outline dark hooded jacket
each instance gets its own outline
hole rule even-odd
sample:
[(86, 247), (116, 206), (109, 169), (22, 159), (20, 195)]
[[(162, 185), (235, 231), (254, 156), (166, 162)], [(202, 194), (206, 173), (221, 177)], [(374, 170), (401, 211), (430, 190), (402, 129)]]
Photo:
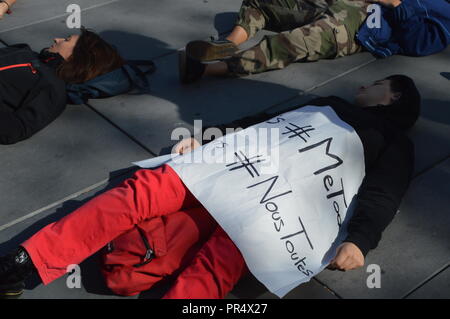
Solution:
[(57, 54), (33, 52), (27, 44), (19, 44), (0, 49), (0, 144), (12, 144), (27, 139), (56, 119), (64, 111), (66, 104), (66, 97), (65, 82), (57, 77), (55, 69), (63, 60), (61, 56)]
[[(348, 235), (345, 241), (354, 243), (359, 247), (365, 257), (371, 249), (376, 248), (381, 238), (382, 233), (395, 216), (412, 177), (414, 166), (414, 145), (405, 134), (403, 130), (412, 126), (417, 119), (420, 110), (418, 106), (411, 110), (407, 105), (395, 107), (381, 107), (361, 108), (353, 105), (338, 97), (316, 98), (304, 105), (331, 106), (339, 117), (354, 128), (361, 140), (364, 149), (365, 171), (365, 177), (356, 197), (356, 202), (354, 214), (348, 224)], [(245, 128), (270, 119), (283, 113), (297, 109), (303, 106), (296, 106), (287, 110), (273, 114), (261, 113), (238, 120), (228, 124), (215, 126), (225, 135), (227, 128)], [(210, 140), (203, 140), (196, 136), (206, 144)], [(203, 133), (208, 127), (202, 129)]]

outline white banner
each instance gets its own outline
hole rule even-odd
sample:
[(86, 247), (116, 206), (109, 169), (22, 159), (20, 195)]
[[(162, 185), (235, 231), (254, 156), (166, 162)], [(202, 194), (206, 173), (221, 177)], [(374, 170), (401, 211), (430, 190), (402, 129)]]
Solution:
[(273, 293), (281, 297), (300, 284), (308, 281), (326, 267), (335, 255), (337, 247), (346, 236), (346, 224), (351, 216), (353, 200), (363, 180), (365, 171), (363, 146), (355, 130), (339, 118), (331, 107), (305, 106), (232, 134), (219, 138), (188, 154), (175, 158), (168, 163), (177, 173), (184, 183), (227, 233), (242, 253), (251, 273)]

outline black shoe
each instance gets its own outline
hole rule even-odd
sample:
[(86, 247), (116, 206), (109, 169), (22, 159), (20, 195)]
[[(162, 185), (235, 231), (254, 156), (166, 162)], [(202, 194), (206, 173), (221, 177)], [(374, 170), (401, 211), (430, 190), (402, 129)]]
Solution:
[(184, 50), (178, 51), (179, 67), (179, 78), (181, 83), (188, 84), (200, 79), (203, 75), (205, 71), (206, 65), (193, 59), (188, 56)]
[(238, 48), (235, 44), (230, 41), (226, 40), (219, 40), (205, 41), (199, 40), (190, 42), (186, 46), (186, 52), (188, 56), (195, 60), (205, 62), (209, 62), (223, 59), (228, 58), (235, 54), (238, 50)]
[(23, 248), (19, 247), (16, 252), (0, 258), (0, 299), (19, 298), (22, 294), (25, 287), (25, 279), (31, 275), (32, 275), (35, 270), (34, 266), (29, 255)]

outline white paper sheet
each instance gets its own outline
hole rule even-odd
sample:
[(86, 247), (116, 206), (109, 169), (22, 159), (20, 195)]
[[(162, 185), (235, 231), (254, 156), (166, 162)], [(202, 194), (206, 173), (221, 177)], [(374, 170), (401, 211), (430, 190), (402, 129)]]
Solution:
[(131, 163), (142, 168), (153, 168), (164, 164), (179, 156), (180, 155), (174, 154), (166, 154), (168, 155), (164, 155), (144, 160)]

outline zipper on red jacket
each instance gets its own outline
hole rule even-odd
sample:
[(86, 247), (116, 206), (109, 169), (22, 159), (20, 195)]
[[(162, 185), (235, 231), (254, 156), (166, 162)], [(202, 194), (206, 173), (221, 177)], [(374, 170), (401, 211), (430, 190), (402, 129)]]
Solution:
[(30, 68), (32, 73), (35, 74), (38, 72), (33, 66), (31, 63), (26, 63), (24, 64), (19, 64), (13, 65), (2, 67), (0, 67), (0, 71), (2, 71), (15, 68), (28, 67)]

